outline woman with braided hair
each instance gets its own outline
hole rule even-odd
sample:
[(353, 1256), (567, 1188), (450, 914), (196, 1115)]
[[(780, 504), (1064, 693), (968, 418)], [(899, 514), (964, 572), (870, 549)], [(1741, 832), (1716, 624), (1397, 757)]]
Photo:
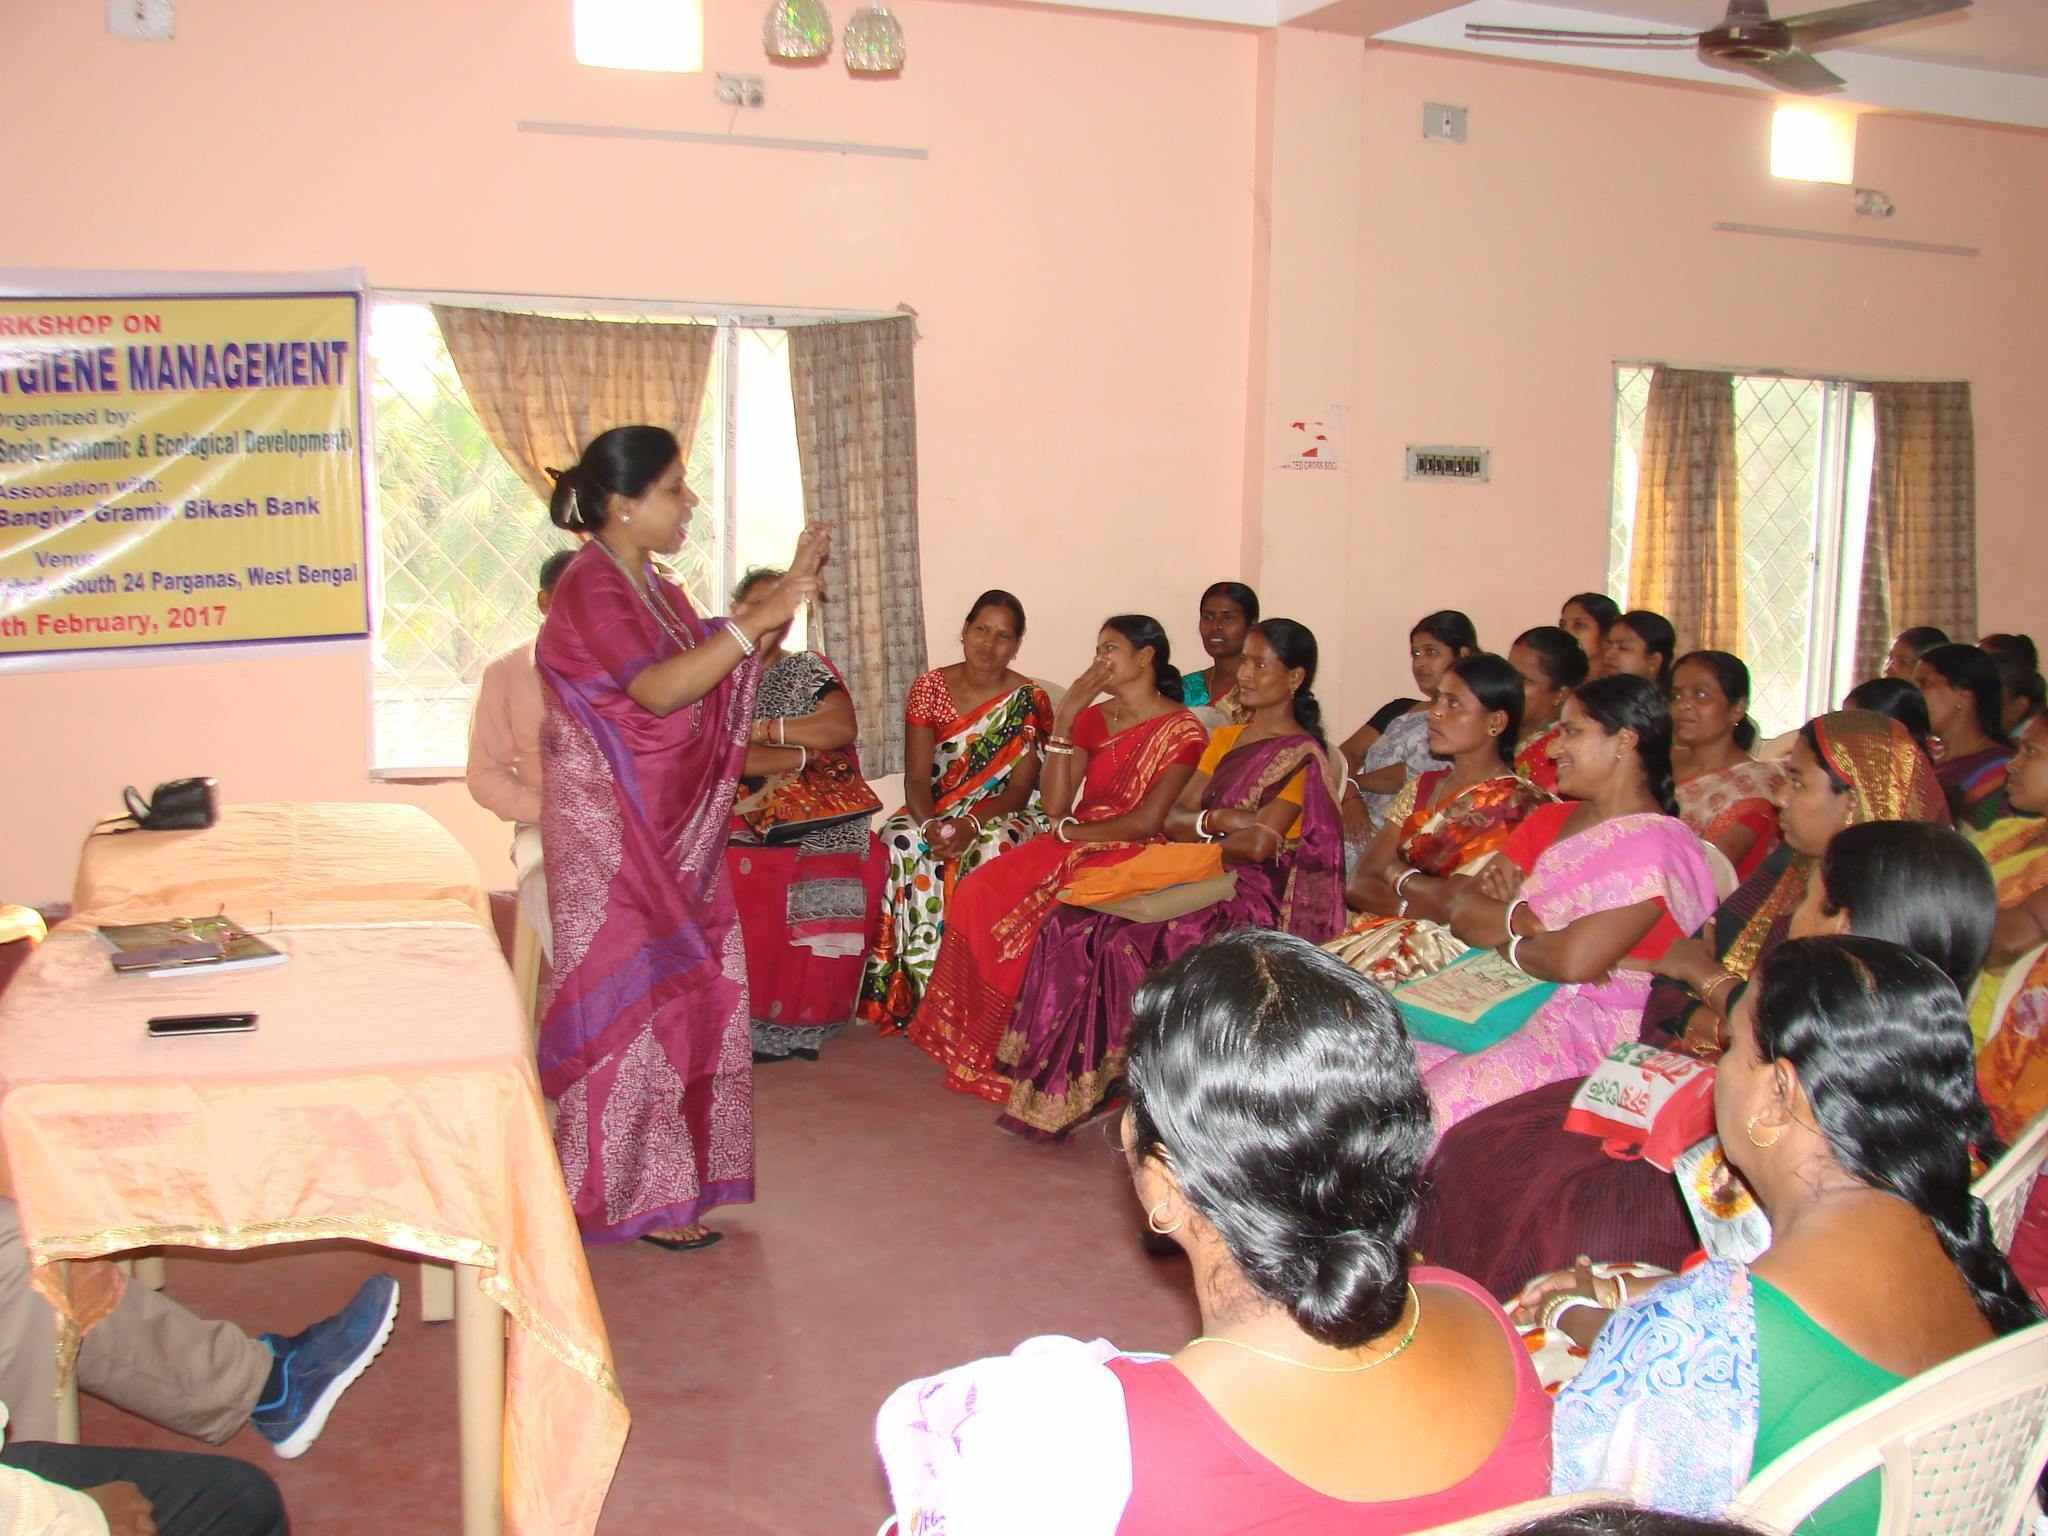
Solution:
[[(1605, 1488), (1676, 1513), (1715, 1515), (1749, 1477), (1811, 1433), (1916, 1375), (2040, 1318), (1996, 1244), (1984, 1205), (1971, 1194), (1973, 1156), (1995, 1156), (1990, 1118), (1977, 1092), (1971, 1039), (1960, 992), (1935, 963), (1882, 939), (1838, 936), (1790, 940), (1771, 952), (1735, 1009), (1714, 1095), (1720, 1141), (1770, 1218), (1772, 1242), (1751, 1264), (1718, 1258), (1659, 1286), (1607, 1320), (1580, 1375), (1558, 1396), (1553, 1491)], [(1826, 1503), (1801, 1531), (1860, 1536), (1876, 1531), (1881, 1492), (1873, 1473)]]

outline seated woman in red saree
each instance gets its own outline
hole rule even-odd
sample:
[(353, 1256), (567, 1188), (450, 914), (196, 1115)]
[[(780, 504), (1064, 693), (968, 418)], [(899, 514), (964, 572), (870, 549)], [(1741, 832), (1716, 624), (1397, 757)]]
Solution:
[(558, 480), (550, 511), (556, 525), (591, 536), (559, 579), (535, 652), (546, 690), (542, 827), (547, 853), (555, 957), (537, 1054), (542, 1087), (557, 1109), (555, 1143), (579, 1226), (589, 1242), (650, 1241), (665, 1247), (700, 1247), (716, 1239), (698, 1220), (712, 1206), (752, 1200), (753, 1152), (747, 992), (739, 931), (723, 853), (762, 670), (755, 648), (815, 592), (828, 537), (806, 533), (788, 574), (741, 620), (701, 620), (680, 588), (661, 577), (648, 556), (679, 550), (692, 505), (677, 439), (662, 427), (631, 426), (602, 433)]
[[(1220, 728), (1167, 819), (1167, 836), (1179, 845), (1207, 844), (1209, 874), (1233, 873), (1236, 888), (1222, 899), (1163, 921), (1143, 922), (1083, 907), (1065, 906), (1046, 921), (1033, 948), (1013, 1024), (997, 1051), (997, 1065), (1015, 1082), (1000, 1126), (1030, 1136), (1059, 1137), (1100, 1110), (1123, 1073), (1134, 993), (1144, 977), (1212, 936), (1237, 928), (1277, 928), (1318, 943), (1333, 937), (1342, 923), (1342, 831), (1334, 792), (1339, 780), (1320, 735), (1320, 707), (1312, 692), (1317, 656), (1313, 633), (1289, 619), (1268, 619), (1255, 626), (1247, 640), (1236, 691), (1251, 713), (1246, 726)], [(1116, 873), (1136, 872), (1150, 860), (1186, 870), (1188, 847), (1147, 848), (1117, 867)]]
[(1517, 670), (1499, 656), (1482, 653), (1460, 659), (1444, 674), (1428, 714), (1428, 750), (1453, 766), (1424, 773), (1404, 788), (1347, 887), (1347, 905), (1365, 914), (1325, 948), (1386, 987), (1433, 972), (1463, 953), (1466, 947), (1443, 923), (1449, 913), (1453, 881), (1466, 877), (1504, 846), (1521, 819), (1553, 797), (1518, 777), (1511, 768), (1525, 690)]
[[(743, 815), (734, 815), (726, 857), (746, 953), (753, 1059), (756, 1064), (817, 1058), (820, 1046), (841, 1031), (852, 1014), (864, 962), (873, 936), (885, 861), (866, 817), (819, 826), (796, 840), (770, 846)], [(763, 669), (743, 771), (751, 788), (769, 776), (799, 773), (819, 753), (838, 753), (859, 774), (858, 722), (843, 678), (826, 656), (811, 650), (783, 651), (784, 631), (776, 631), (759, 643)], [(745, 575), (733, 591), (733, 616), (743, 620), (780, 571), (759, 568)]]
[[(1057, 893), (1079, 870), (1120, 862), (1159, 837), (1170, 810), (1208, 743), (1197, 717), (1179, 702), (1180, 676), (1171, 664), (1168, 637), (1156, 618), (1120, 614), (1104, 622), (1093, 662), (1064, 696), (1046, 746), (1040, 788), (1042, 808), (1056, 826), (960, 882), (950, 898), (945, 934), (922, 1002), (908, 1029), (911, 1040), (946, 1067), (946, 1087), (1005, 1104), (1012, 1085), (994, 1066), (996, 1048), (1008, 1028), (1038, 930), (1057, 907)], [(1105, 705), (1091, 702), (1104, 691), (1113, 696)]]
[(1558, 626), (1539, 626), (1521, 633), (1511, 647), (1507, 658), (1524, 682), (1524, 707), (1513, 765), (1515, 773), (1553, 796), (1557, 791), (1557, 767), (1554, 756), (1561, 733), (1561, 712), (1565, 697), (1591, 674), (1587, 653), (1572, 633)]
[(1746, 714), (1751, 682), (1746, 664), (1728, 652), (1703, 650), (1682, 657), (1673, 670), (1671, 709), (1679, 816), (1701, 840), (1710, 844), (1729, 860), (1740, 883), (1764, 862), (1779, 840), (1776, 795), (1783, 775), (1781, 764), (1752, 757), (1758, 730)]

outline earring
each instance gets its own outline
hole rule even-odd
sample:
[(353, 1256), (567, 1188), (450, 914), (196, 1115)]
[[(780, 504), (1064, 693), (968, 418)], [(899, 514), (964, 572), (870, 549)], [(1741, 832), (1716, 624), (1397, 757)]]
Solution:
[(1153, 1233), (1163, 1236), (1169, 1236), (1178, 1231), (1184, 1223), (1184, 1218), (1170, 1227), (1162, 1227), (1158, 1222), (1159, 1213), (1165, 1209), (1169, 1202), (1162, 1200), (1148, 1211), (1148, 1227)]
[(1782, 1137), (1784, 1128), (1782, 1124), (1776, 1128), (1776, 1132), (1769, 1141), (1761, 1140), (1756, 1133), (1756, 1125), (1763, 1112), (1759, 1110), (1750, 1117), (1745, 1126), (1745, 1133), (1752, 1146), (1761, 1149), (1767, 1149), (1776, 1145)]

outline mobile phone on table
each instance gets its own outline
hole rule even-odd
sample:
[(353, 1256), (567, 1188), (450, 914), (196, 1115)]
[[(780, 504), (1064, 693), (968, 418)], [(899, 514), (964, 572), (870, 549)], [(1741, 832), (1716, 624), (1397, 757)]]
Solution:
[(147, 1034), (153, 1038), (172, 1038), (193, 1035), (254, 1031), (258, 1016), (252, 1012), (225, 1012), (221, 1013), (153, 1017), (147, 1021)]

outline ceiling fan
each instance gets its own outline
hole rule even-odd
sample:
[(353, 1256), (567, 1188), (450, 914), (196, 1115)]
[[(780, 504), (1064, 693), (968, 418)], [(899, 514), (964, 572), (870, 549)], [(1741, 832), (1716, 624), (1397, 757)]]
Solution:
[(1743, 71), (1783, 90), (1812, 94), (1838, 90), (1846, 83), (1812, 56), (1815, 50), (1842, 44), (1863, 33), (1968, 8), (1974, 0), (1864, 0), (1780, 20), (1771, 18), (1767, 0), (1729, 0), (1727, 15), (1718, 26), (1696, 33), (1614, 33), (1470, 23), (1464, 28), (1468, 40), (1595, 47), (1695, 48), (1700, 61), (1708, 66)]

